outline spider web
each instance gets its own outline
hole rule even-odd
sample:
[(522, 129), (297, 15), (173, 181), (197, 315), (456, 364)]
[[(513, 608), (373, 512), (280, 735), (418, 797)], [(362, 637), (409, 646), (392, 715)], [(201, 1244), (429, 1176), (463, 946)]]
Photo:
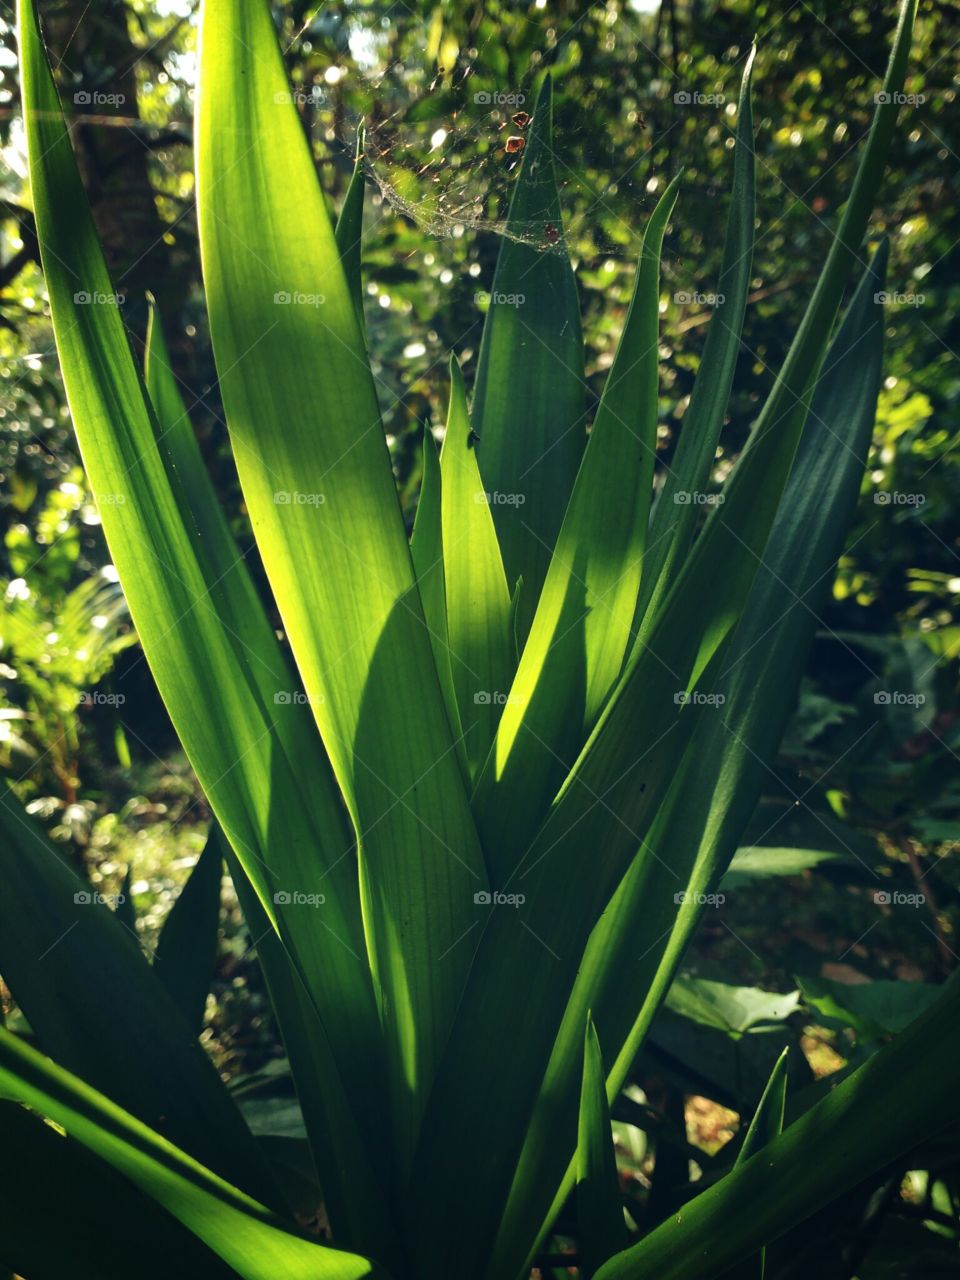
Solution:
[[(375, 34), (368, 30), (351, 39), (351, 76), (358, 77), (365, 109), (349, 123), (365, 128), (364, 167), (384, 202), (433, 238), (459, 238), (469, 232), (489, 232), (521, 242), (544, 252), (564, 251), (561, 236), (545, 238), (542, 226), (529, 229), (507, 223), (510, 198), (523, 159), (542, 66), (532, 66), (524, 83), (508, 89), (493, 88), (482, 68), (484, 47), (459, 52), (452, 67), (425, 71), (423, 50), (405, 62), (386, 58)], [(611, 142), (598, 163), (596, 123), (565, 128), (559, 121), (569, 114), (554, 111), (553, 151), (567, 243), (588, 256), (636, 257), (646, 216), (662, 183), (651, 175), (649, 157), (644, 154), (631, 167)], [(581, 152), (588, 141), (593, 157), (586, 177)], [(388, 113), (383, 103), (404, 104)], [(616, 228), (613, 236), (603, 229), (605, 224)]]

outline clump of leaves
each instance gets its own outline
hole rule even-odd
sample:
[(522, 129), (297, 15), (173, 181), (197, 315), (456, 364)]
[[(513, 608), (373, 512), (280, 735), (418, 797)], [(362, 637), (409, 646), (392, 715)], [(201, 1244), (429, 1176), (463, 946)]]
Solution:
[[(66, 388), (92, 490), (102, 496), (104, 529), (156, 682), (227, 841), (227, 859), (259, 951), (289, 1057), (334, 1244), (319, 1243), (279, 1161), (254, 1140), (178, 1009), (177, 988), (136, 956), (114, 915), (75, 900), (76, 883), (7, 804), (0, 966), (52, 1063), (15, 1035), (0, 1035), (0, 1081), (7, 1096), (54, 1120), (92, 1179), (109, 1167), (122, 1175), (128, 1221), (167, 1210), (153, 1250), (197, 1274), (310, 1277), (521, 1277), (575, 1183), (581, 1268), (602, 1277), (709, 1277), (739, 1261), (937, 1127), (958, 1105), (937, 1066), (960, 1048), (952, 993), (781, 1133), (784, 1073), (775, 1071), (737, 1166), (653, 1232), (631, 1241), (621, 1220), (607, 1110), (668, 988), (707, 898), (730, 860), (790, 708), (819, 600), (857, 494), (881, 376), (883, 245), (864, 266), (860, 253), (903, 83), (915, 4), (906, 1), (863, 160), (809, 309), (719, 504), (706, 502), (745, 309), (755, 221), (749, 62), (741, 95), (724, 265), (699, 377), (672, 467), (654, 505), (660, 250), (681, 182), (670, 183), (646, 226), (632, 306), (586, 445), (577, 291), (563, 242), (551, 147), (551, 84), (545, 79), (529, 128), (493, 292), (523, 303), (489, 308), (471, 407), (454, 361), (443, 452), (425, 439), (423, 488), (411, 542), (403, 526), (362, 329), (359, 257), (361, 174), (334, 229), (290, 93), (267, 4), (206, 0), (202, 22), (196, 157), (199, 219), (211, 333), (240, 481), (293, 661), (279, 643), (207, 479), (154, 316), (144, 378), (134, 361), (85, 203), (31, 0), (19, 2), (23, 90), (37, 226)], [(4, 1238), (12, 1266), (56, 1245), (36, 1228), (50, 1196), (48, 1184)], [(50, 1135), (5, 1109), (24, 1149), (46, 1169)], [(85, 1241), (97, 1276), (114, 1274), (111, 1246)], [(841, 324), (834, 325), (852, 274), (860, 277)]]

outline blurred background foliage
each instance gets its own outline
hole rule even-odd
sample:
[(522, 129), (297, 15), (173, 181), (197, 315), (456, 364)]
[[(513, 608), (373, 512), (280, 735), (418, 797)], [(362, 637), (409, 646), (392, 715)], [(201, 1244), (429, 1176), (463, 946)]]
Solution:
[[(682, 191), (663, 254), (660, 452), (669, 464), (706, 334), (721, 253), (738, 78), (754, 35), (758, 225), (751, 304), (715, 478), (726, 475), (786, 352), (824, 257), (885, 63), (895, 5), (728, 0), (337, 3), (274, 4), (295, 97), (334, 207), (346, 191), (360, 122), (365, 122), (367, 195), (363, 256), (369, 344), (404, 508), (412, 516), (418, 490), (421, 426), (444, 421), (447, 351), (456, 349), (470, 382), (524, 126), (515, 122), (546, 66), (555, 72), (556, 149), (566, 233), (581, 289), (590, 396), (598, 397), (626, 313), (644, 221), (669, 178), (683, 165)], [(891, 236), (886, 376), (859, 509), (818, 632), (799, 702), (745, 850), (700, 933), (677, 992), (621, 1101), (617, 1130), (625, 1187), (650, 1221), (666, 1215), (729, 1139), (786, 1035), (797, 1039), (802, 1088), (870, 1051), (915, 1011), (925, 984), (953, 973), (960, 957), (960, 521), (960, 261), (959, 26), (952, 4), (921, 0), (913, 71), (874, 232)], [(128, 886), (146, 947), (202, 848), (209, 812), (177, 745), (128, 621), (73, 439), (53, 348), (26, 179), (10, 5), (0, 9), (0, 768), (96, 885)], [(147, 290), (157, 296), (175, 365), (208, 466), (243, 546), (252, 545), (227, 443), (203, 308), (190, 164), (197, 16), (191, 0), (49, 0), (41, 6), (88, 191), (135, 346), (142, 350)], [(898, 1217), (875, 1219), (875, 1186), (821, 1226), (867, 1275), (940, 1274), (944, 1239), (955, 1247), (958, 1180), (953, 1152), (891, 1174)], [(284, 1111), (283, 1064), (242, 920), (225, 885), (222, 942), (204, 1036), (220, 1065), (271, 1117)], [(864, 1262), (863, 1223), (873, 1223), (885, 1264)], [(797, 1240), (778, 1261), (778, 1274), (803, 1274)], [(911, 1252), (928, 1270), (896, 1270)], [(764, 1006), (765, 989), (794, 993)]]

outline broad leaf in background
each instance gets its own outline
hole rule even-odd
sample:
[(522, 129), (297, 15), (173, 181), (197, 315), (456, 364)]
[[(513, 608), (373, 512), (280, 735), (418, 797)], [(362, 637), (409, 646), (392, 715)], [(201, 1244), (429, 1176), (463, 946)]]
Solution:
[(739, 987), (711, 980), (690, 978), (682, 975), (673, 982), (665, 1005), (680, 1015), (731, 1034), (742, 1034), (761, 1023), (780, 1022), (799, 1008), (799, 992), (795, 991), (787, 994), (771, 993), (755, 987)]
[[(778, 1056), (797, 1038), (788, 1020), (800, 1010), (799, 992), (774, 993), (680, 975), (676, 978), (649, 1031), (645, 1046), (650, 1061), (671, 1077), (684, 1092), (702, 1093), (745, 1116), (756, 1109)], [(797, 1085), (809, 1083), (809, 1075), (803, 1055), (795, 1055), (793, 1072)]]
[(860, 1041), (868, 1043), (882, 1041), (904, 1030), (918, 1014), (935, 1002), (939, 995), (939, 988), (932, 984), (897, 980), (882, 980), (854, 984), (837, 982), (824, 977), (804, 977), (796, 979), (805, 1003), (813, 1008), (828, 1024), (852, 1028)]
[(574, 482), (585, 443), (583, 349), (578, 291), (564, 242), (552, 147), (552, 81), (548, 72), (540, 88), (508, 214), (508, 232), (501, 245), (481, 343), (472, 414), (484, 483), (498, 498), (492, 508), (509, 585), (522, 576), (525, 586), (519, 602), (518, 629), (522, 639), (527, 635)]
[(652, 1274), (663, 1280), (712, 1280), (847, 1189), (854, 1186), (924, 1140), (960, 1122), (960, 1103), (952, 1076), (941, 1067), (960, 1053), (960, 985), (955, 980), (943, 988), (937, 1001), (905, 1031), (771, 1141), (633, 1247), (604, 1264), (597, 1280), (643, 1280)]
[(780, 876), (798, 876), (805, 871), (825, 867), (848, 868), (857, 866), (856, 860), (848, 854), (832, 850), (792, 848), (773, 846), (752, 846), (746, 845), (737, 850), (721, 883), (721, 888), (733, 889), (756, 880)]

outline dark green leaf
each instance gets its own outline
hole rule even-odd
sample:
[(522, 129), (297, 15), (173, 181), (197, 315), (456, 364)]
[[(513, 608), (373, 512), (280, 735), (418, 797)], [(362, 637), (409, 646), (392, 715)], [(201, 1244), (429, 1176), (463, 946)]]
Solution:
[(576, 1199), (580, 1272), (590, 1277), (606, 1259), (626, 1245), (627, 1240), (606, 1091), (606, 1074), (603, 1068), (599, 1042), (591, 1019), (586, 1029), (578, 1130)]
[(187, 881), (173, 905), (160, 933), (154, 959), (155, 970), (179, 1008), (187, 1025), (197, 1034), (202, 1030), (206, 1002), (216, 961), (223, 862), (222, 836), (214, 821), (203, 850)]
[(506, 237), (502, 242), (482, 337), (473, 408), (473, 425), (479, 437), (479, 461), (487, 488), (501, 497), (492, 509), (509, 584), (522, 576), (526, 587), (519, 603), (520, 636), (526, 638), (576, 476), (585, 441), (583, 357), (578, 291), (564, 244), (553, 154), (552, 127), (552, 83), (548, 72), (539, 93), (509, 211)]

